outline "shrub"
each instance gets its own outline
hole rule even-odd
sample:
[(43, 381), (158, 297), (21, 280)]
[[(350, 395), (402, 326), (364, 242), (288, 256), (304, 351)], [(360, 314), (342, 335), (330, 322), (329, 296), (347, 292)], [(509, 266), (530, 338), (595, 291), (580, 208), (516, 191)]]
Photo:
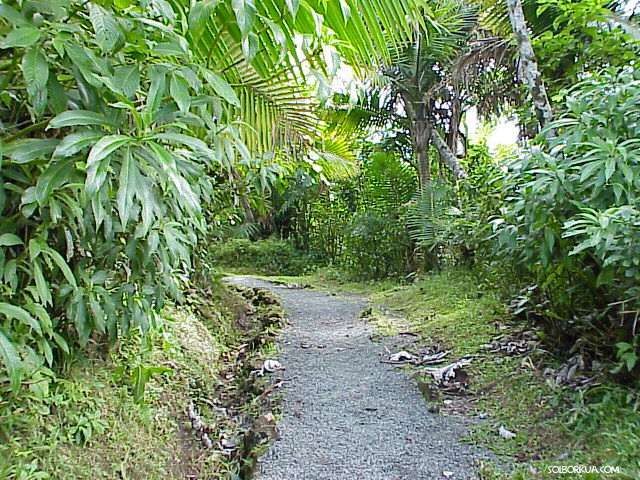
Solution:
[(608, 71), (580, 83), (567, 93), (565, 114), (553, 125), (558, 135), (511, 164), (505, 179), (505, 200), (501, 216), (493, 221), (500, 254), (512, 258), (523, 272), (534, 279), (546, 302), (542, 307), (558, 334), (598, 333), (611, 339), (634, 336), (640, 299), (640, 201), (637, 194), (640, 187), (640, 72), (626, 68), (618, 71)]
[(252, 241), (245, 239), (232, 239), (222, 243), (214, 245), (210, 250), (213, 262), (222, 267), (244, 270), (267, 275), (301, 275), (315, 268), (316, 263), (313, 257), (295, 249), (289, 241), (271, 239)]

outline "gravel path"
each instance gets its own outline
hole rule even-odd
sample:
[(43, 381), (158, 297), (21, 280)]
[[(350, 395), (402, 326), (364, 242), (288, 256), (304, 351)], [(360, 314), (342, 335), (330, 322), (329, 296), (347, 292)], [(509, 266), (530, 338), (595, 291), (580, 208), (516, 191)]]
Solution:
[(380, 361), (384, 345), (370, 341), (371, 327), (359, 318), (359, 313), (367, 304), (362, 298), (338, 297), (312, 290), (292, 289), (248, 277), (229, 277), (228, 281), (239, 285), (267, 288), (281, 297), (290, 322), (280, 339), (281, 355), (279, 360), (285, 368), (282, 406), (283, 416), (278, 426), (280, 437), (259, 461), (256, 476), (257, 480), (388, 480), (475, 479), (475, 460), (491, 458), (487, 453), (459, 442), (466, 429), (461, 419), (428, 413), (425, 402), (417, 388), (405, 374)]

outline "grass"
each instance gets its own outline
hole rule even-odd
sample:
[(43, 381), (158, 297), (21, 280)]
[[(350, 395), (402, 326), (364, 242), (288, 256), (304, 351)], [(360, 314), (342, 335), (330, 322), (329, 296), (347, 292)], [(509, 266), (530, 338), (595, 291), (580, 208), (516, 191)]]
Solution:
[[(620, 473), (604, 475), (600, 473), (562, 474), (565, 479), (640, 478), (640, 397), (637, 389), (630, 389), (606, 380), (599, 386), (585, 392), (555, 385), (544, 377), (542, 372), (546, 366), (557, 366), (558, 360), (545, 352), (535, 352), (527, 356), (508, 356), (488, 352), (482, 347), (497, 335), (520, 331), (524, 326), (512, 322), (498, 293), (482, 287), (483, 282), (472, 272), (462, 269), (452, 269), (420, 278), (407, 286), (388, 281), (367, 283), (344, 281), (338, 272), (323, 270), (301, 277), (274, 277), (278, 281), (308, 285), (332, 292), (350, 292), (369, 296), (372, 306), (367, 316), (380, 335), (394, 335), (401, 331), (410, 331), (418, 334), (423, 344), (436, 345), (451, 352), (449, 359), (471, 356), (473, 360), (469, 368), (470, 390), (465, 402), (467, 415), (482, 417), (470, 430), (465, 441), (491, 449), (503, 463), (512, 466), (506, 471), (489, 464), (480, 467), (482, 479), (548, 479), (559, 477), (555, 469), (580, 465), (589, 467), (610, 466), (620, 467)], [(517, 437), (507, 440), (498, 434), (500, 425), (515, 433)]]
[[(246, 409), (260, 409), (256, 402), (234, 399), (241, 394), (233, 376), (240, 375), (233, 352), (247, 339), (247, 329), (239, 326), (238, 315), (245, 303), (237, 296), (220, 288), (212, 294), (215, 298), (192, 308), (168, 308), (161, 328), (145, 336), (132, 335), (106, 355), (96, 351), (74, 362), (65, 375), (49, 378), (33, 387), (27, 402), (23, 395), (19, 404), (10, 408), (0, 400), (0, 415), (11, 433), (0, 444), (0, 478), (25, 480), (48, 479), (168, 479), (199, 478), (222, 479), (238, 473), (240, 459), (225, 456), (215, 449), (204, 449), (189, 424), (185, 412), (188, 402), (194, 402), (204, 422), (215, 430), (211, 435), (216, 443), (220, 432), (234, 434), (238, 427), (229, 417), (220, 414), (220, 407), (227, 407), (239, 415), (251, 417), (258, 414)], [(143, 371), (153, 372), (144, 389), (144, 401), (137, 401), (135, 376), (138, 367)], [(267, 355), (274, 346), (266, 339), (254, 356)], [(253, 361), (250, 352), (247, 361)]]

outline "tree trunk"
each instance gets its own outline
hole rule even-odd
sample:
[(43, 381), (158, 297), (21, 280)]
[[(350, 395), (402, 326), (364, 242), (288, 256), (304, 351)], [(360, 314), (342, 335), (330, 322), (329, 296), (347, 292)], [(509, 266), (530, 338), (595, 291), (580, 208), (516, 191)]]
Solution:
[(466, 178), (466, 173), (459, 163), (458, 159), (435, 128), (431, 128), (431, 140), (438, 151), (442, 162), (446, 164), (452, 171), (456, 178)]
[[(520, 73), (526, 83), (534, 105), (539, 124), (542, 127), (553, 120), (553, 113), (547, 95), (545, 86), (537, 65), (522, 7), (521, 0), (506, 0), (507, 7), (510, 20), (519, 51), (520, 61)], [(550, 136), (554, 135), (554, 131), (549, 131)]]
[(451, 100), (451, 111), (449, 125), (449, 130), (446, 137), (447, 144), (454, 155), (458, 153), (458, 142), (461, 119), (462, 114), (461, 109), (461, 101), (456, 92)]
[(412, 136), (413, 149), (416, 155), (417, 168), (419, 179), (419, 185), (422, 190), (431, 180), (430, 164), (428, 155), (428, 151), (430, 143), (430, 134), (431, 126), (426, 120), (422, 119), (413, 121)]

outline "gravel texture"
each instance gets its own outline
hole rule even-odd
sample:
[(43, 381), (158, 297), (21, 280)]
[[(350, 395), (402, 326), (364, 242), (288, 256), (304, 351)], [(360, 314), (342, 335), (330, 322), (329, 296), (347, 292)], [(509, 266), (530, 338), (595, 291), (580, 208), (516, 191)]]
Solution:
[(289, 324), (280, 338), (281, 355), (278, 359), (285, 369), (282, 408), (283, 416), (277, 427), (281, 436), (258, 461), (256, 480), (383, 480), (474, 479), (476, 460), (492, 458), (488, 453), (461, 443), (459, 438), (465, 433), (465, 421), (461, 418), (428, 413), (425, 402), (415, 384), (394, 366), (379, 362), (385, 353), (384, 344), (370, 341), (372, 330), (358, 315), (367, 304), (363, 298), (334, 296), (313, 290), (293, 289), (248, 277), (230, 277), (228, 281), (239, 285), (268, 288), (281, 298), (288, 315)]

